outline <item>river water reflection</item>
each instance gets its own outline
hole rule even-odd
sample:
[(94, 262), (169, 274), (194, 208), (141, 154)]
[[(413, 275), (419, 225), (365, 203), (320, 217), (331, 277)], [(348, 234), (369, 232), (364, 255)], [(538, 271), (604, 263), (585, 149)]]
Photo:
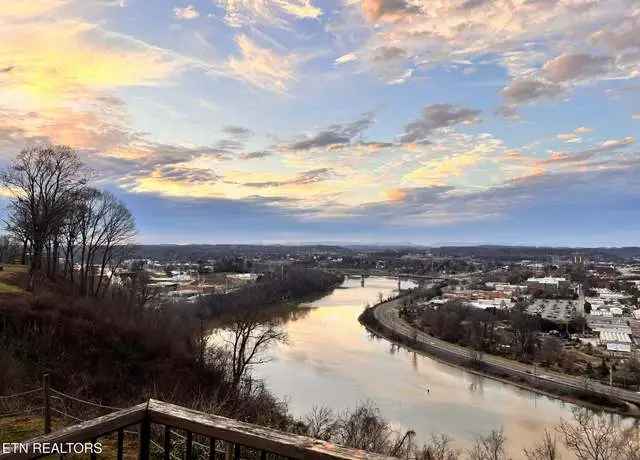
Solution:
[(520, 458), (521, 449), (542, 438), (545, 428), (557, 424), (561, 417), (569, 418), (571, 405), (472, 374), (393, 346), (385, 340), (373, 338), (356, 319), (366, 303), (375, 304), (380, 293), (391, 294), (398, 282), (387, 278), (368, 278), (363, 288), (358, 279), (347, 279), (342, 286), (323, 298), (299, 307), (310, 310), (285, 324), (290, 338), (288, 344), (278, 345), (271, 350), (272, 362), (255, 368), (254, 376), (264, 379), (266, 386), (276, 395), (287, 400), (294, 416), (304, 416), (316, 405), (323, 405), (338, 411), (354, 407), (358, 401), (372, 400), (381, 410), (382, 414), (400, 430), (412, 429), (416, 431), (418, 441), (427, 439), (431, 433), (445, 433), (455, 439), (458, 447), (465, 447), (475, 436), (503, 427), (509, 442), (509, 451), (516, 458)]

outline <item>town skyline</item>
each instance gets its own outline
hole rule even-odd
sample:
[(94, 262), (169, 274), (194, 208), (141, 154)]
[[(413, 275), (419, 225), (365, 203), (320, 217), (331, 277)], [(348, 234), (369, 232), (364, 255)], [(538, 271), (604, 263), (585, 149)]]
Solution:
[(274, 244), (322, 242), (375, 244), (460, 245), (489, 244), (583, 247), (640, 245), (640, 158), (637, 140), (640, 129), (640, 40), (640, 6), (634, 0), (439, 0), (427, 3), (415, 0), (260, 0), (163, 0), (151, 3), (138, 0), (35, 0), (6, 2), (0, 11), (0, 164), (4, 168), (22, 148), (43, 143), (70, 145), (94, 173), (98, 185), (124, 201), (136, 217), (139, 243), (253, 243)]

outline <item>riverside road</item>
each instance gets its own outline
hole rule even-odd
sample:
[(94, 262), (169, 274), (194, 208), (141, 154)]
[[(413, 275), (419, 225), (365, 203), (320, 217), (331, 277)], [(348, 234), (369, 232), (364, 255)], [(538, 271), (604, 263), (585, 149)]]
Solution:
[(640, 404), (640, 394), (619, 388), (610, 386), (582, 377), (571, 376), (536, 367), (497, 356), (477, 352), (436, 338), (419, 330), (401, 318), (399, 314), (402, 298), (398, 298), (378, 305), (374, 307), (374, 316), (380, 324), (399, 335), (419, 342), (427, 352), (432, 351), (439, 356), (449, 356), (459, 361), (473, 361), (487, 365), (494, 369), (513, 375), (525, 377), (529, 381), (535, 379), (539, 382), (562, 388), (573, 390), (587, 391), (596, 394), (612, 397), (636, 404)]

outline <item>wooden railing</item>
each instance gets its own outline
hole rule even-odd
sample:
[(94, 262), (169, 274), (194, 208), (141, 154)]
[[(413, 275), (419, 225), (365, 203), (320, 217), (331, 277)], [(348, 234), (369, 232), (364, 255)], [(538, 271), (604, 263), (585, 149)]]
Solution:
[[(136, 446), (139, 460), (146, 460), (150, 458), (179, 459), (207, 458), (213, 460), (227, 460), (254, 459), (267, 460), (283, 458), (319, 460), (332, 459), (352, 459), (381, 460), (393, 458), (360, 450), (343, 447), (332, 443), (304, 436), (287, 433), (219, 416), (211, 415), (152, 399), (145, 403), (37, 437), (23, 443), (23, 452), (17, 451), (0, 455), (0, 459), (33, 459), (51, 456), (36, 450), (37, 446), (48, 445), (64, 446), (73, 443), (99, 442), (103, 439), (116, 437), (112, 453), (105, 444), (101, 455), (123, 459), (125, 451), (125, 435), (137, 432)], [(96, 459), (99, 455), (94, 452), (88, 456)], [(180, 450), (174, 449), (179, 444)]]

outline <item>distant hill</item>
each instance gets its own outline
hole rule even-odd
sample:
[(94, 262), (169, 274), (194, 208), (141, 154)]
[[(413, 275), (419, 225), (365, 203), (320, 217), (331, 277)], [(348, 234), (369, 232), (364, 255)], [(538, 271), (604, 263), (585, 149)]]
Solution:
[(503, 245), (445, 246), (433, 247), (405, 244), (359, 244), (329, 245), (315, 243), (311, 244), (282, 245), (278, 244), (267, 245), (249, 244), (189, 244), (185, 245), (173, 244), (138, 245), (135, 249), (136, 257), (161, 260), (192, 261), (242, 256), (249, 257), (284, 258), (289, 255), (302, 256), (323, 253), (336, 253), (340, 254), (357, 253), (374, 253), (379, 254), (387, 252), (397, 255), (419, 252), (429, 252), (438, 257), (471, 257), (479, 259), (506, 260), (528, 259), (533, 260), (548, 261), (551, 256), (567, 257), (576, 254), (582, 254), (592, 260), (605, 259), (626, 260), (640, 256), (640, 247), (600, 247), (596, 248), (574, 247), (510, 246)]
[(323, 253), (343, 253), (349, 249), (337, 246), (307, 245), (272, 245), (212, 244), (190, 244), (186, 245), (170, 244), (140, 245), (135, 247), (135, 253), (137, 257), (161, 260), (190, 261), (213, 259), (224, 257), (242, 256), (249, 257), (261, 256), (272, 258), (285, 257), (289, 255), (301, 255)]

